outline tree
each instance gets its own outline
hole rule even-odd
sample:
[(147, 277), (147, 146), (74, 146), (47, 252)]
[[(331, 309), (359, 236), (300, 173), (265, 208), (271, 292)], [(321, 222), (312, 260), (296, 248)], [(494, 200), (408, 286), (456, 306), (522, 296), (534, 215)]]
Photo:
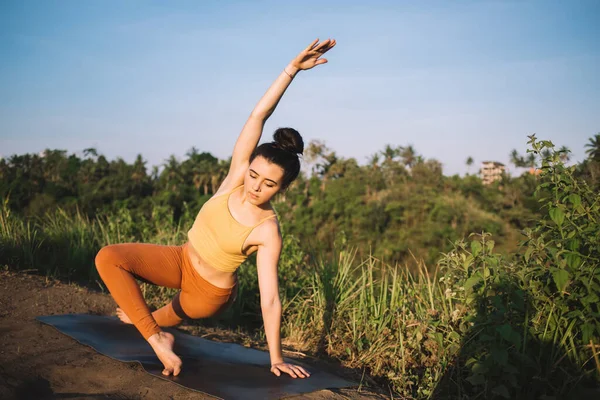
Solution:
[(386, 144), (384, 150), (379, 153), (384, 157), (383, 165), (388, 164), (394, 162), (396, 158), (400, 155), (401, 147), (397, 148), (395, 148), (388, 144)]
[(558, 151), (561, 162), (566, 163), (571, 160), (569, 154), (571, 151), (566, 146), (562, 146)]
[(330, 149), (322, 142), (318, 140), (312, 140), (305, 149), (303, 158), (308, 165), (312, 165), (311, 170), (312, 174), (321, 178), (321, 191), (324, 192), (326, 187), (327, 181), (332, 175), (330, 171), (334, 165), (338, 162), (338, 158), (335, 152)]
[(151, 186), (148, 177), (146, 169), (146, 162), (143, 158), (141, 154), (138, 154), (134, 163), (131, 169), (131, 180), (133, 184), (133, 194), (138, 197), (141, 197), (147, 194), (151, 193)]
[(379, 153), (376, 153), (369, 157), (368, 161), (368, 165), (373, 169), (379, 169), (379, 165), (380, 157)]
[(93, 148), (87, 148), (83, 150), (84, 157), (88, 158), (90, 155), (94, 157), (98, 157), (97, 149), (92, 147)]
[(525, 166), (530, 168), (530, 172), (532, 173), (535, 172), (536, 162), (536, 157), (534, 153), (529, 153), (529, 154), (525, 160)]
[(410, 146), (399, 148), (400, 152), (400, 156), (402, 159), (404, 163), (408, 168), (412, 168), (417, 161), (417, 155), (415, 150), (413, 146), (409, 145)]
[[(392, 147), (391, 145), (387, 144), (383, 150), (377, 153), (383, 157), (383, 160), (381, 164), (381, 171), (386, 182), (388, 186), (391, 185), (398, 175), (405, 175), (405, 170), (399, 159), (403, 150), (403, 147)], [(371, 160), (373, 161), (379, 161), (378, 160)]]
[(218, 159), (213, 156), (212, 154), (205, 152), (200, 153), (197, 148), (193, 147), (185, 154), (189, 157), (182, 164), (183, 173), (188, 181), (196, 190), (198, 192), (202, 186), (203, 190), (203, 194), (206, 195), (209, 193), (209, 187), (213, 179), (214, 171), (215, 167), (218, 163)]
[(511, 163), (515, 164), (515, 168), (523, 168), (527, 166), (526, 162), (523, 156), (522, 156), (518, 153), (516, 149), (513, 149), (510, 155)]
[(470, 156), (469, 156), (466, 161), (466, 165), (468, 166), (468, 174), (470, 174), (470, 169), (474, 162), (473, 158)]
[(584, 146), (587, 148), (586, 153), (591, 160), (595, 161), (600, 162), (600, 133), (597, 133), (593, 138), (589, 138), (589, 142)]

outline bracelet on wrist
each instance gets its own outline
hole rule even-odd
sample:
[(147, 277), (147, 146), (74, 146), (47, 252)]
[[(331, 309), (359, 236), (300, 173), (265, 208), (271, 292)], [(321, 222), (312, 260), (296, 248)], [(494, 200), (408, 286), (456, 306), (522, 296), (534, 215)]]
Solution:
[(284, 69), (283, 71), (286, 73), (284, 74), (286, 74), (292, 79), (294, 79), (294, 75), (293, 77), (290, 73), (289, 74), (285, 68)]

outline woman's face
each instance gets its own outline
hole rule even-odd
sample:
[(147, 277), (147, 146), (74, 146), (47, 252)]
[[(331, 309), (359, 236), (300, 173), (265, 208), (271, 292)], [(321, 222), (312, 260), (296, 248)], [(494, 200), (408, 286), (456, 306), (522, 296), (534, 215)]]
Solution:
[(268, 202), (281, 188), (281, 183), (284, 173), (283, 169), (278, 165), (271, 163), (261, 156), (256, 156), (249, 167), (244, 180), (244, 188), (247, 194), (247, 198), (252, 204), (259, 205)]

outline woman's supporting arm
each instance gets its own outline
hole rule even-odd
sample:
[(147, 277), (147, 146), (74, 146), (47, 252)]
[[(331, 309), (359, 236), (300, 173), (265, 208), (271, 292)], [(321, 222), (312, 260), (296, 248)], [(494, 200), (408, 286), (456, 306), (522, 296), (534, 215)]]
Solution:
[(259, 284), (261, 308), (271, 363), (271, 370), (275, 375), (280, 376), (281, 372), (287, 373), (294, 378), (303, 378), (311, 375), (302, 367), (284, 362), (281, 349), (281, 336), (280, 332), (281, 326), (282, 307), (279, 295), (277, 269), (282, 246), (282, 241), (277, 224), (273, 221), (272, 225), (264, 227), (266, 239), (263, 245), (259, 246), (257, 257), (258, 278)]
[(281, 307), (278, 284), (278, 263), (282, 246), (282, 241), (276, 221), (269, 221), (261, 230), (265, 233), (266, 237), (262, 245), (259, 245), (257, 253), (257, 269), (261, 308), (266, 336), (271, 360), (272, 364), (283, 362), (280, 343)]
[(243, 176), (249, 164), (249, 158), (259, 142), (266, 121), (274, 111), (293, 78), (299, 71), (310, 69), (317, 65), (324, 64), (328, 60), (320, 58), (323, 54), (335, 46), (335, 40), (328, 39), (320, 43), (316, 39), (287, 65), (256, 105), (244, 126), (238, 138), (234, 147), (229, 174), (239, 178), (232, 184), (237, 184), (238, 179)]

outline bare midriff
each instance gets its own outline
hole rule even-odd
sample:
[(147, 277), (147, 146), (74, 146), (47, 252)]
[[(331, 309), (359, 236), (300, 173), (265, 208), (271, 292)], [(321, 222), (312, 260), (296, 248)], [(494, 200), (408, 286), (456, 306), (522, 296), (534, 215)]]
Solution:
[(220, 288), (231, 288), (237, 284), (237, 271), (232, 273), (220, 271), (216, 269), (203, 260), (188, 240), (185, 246), (190, 260), (193, 267), (200, 275), (203, 278), (210, 283)]

